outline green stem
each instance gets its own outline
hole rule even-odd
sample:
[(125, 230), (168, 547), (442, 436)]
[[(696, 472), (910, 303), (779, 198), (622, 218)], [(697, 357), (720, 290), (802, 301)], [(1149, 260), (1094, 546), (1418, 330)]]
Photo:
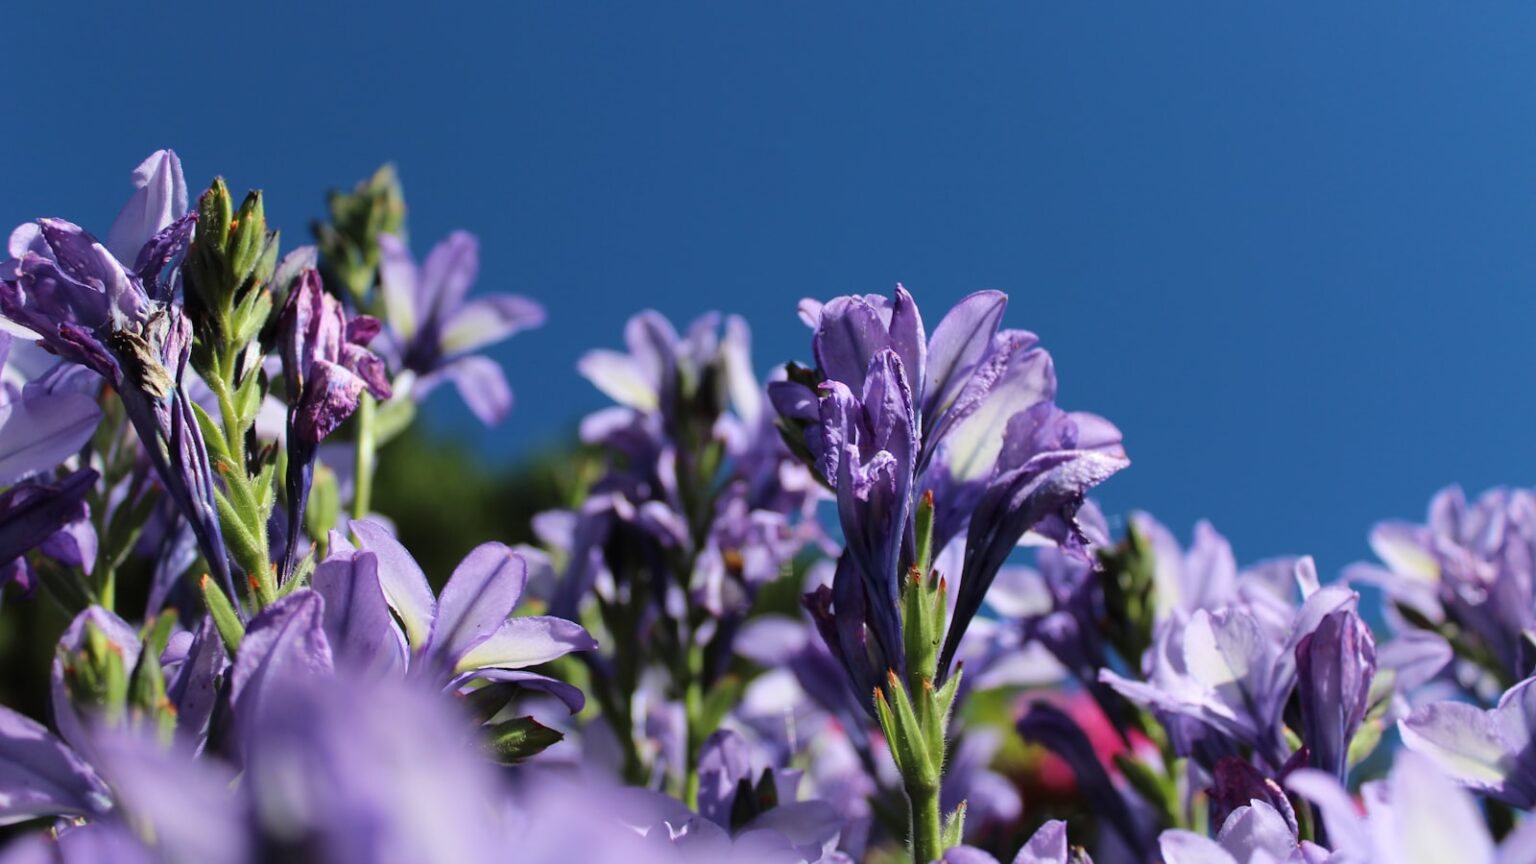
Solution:
[(942, 825), (939, 789), (937, 785), (925, 786), (918, 784), (910, 784), (905, 788), (910, 805), (912, 853), (914, 864), (929, 864), (940, 859), (944, 851), (942, 841)]
[(115, 611), (116, 567), (108, 566), (104, 572), (99, 593), (97, 599), (98, 604), (108, 611)]
[(690, 809), (697, 810), (700, 781), (698, 772), (700, 751), (708, 731), (703, 728), (703, 648), (692, 642), (690, 633), (690, 643), (687, 649), (687, 674), (684, 701), (687, 729), (686, 756), (686, 770), (684, 790), (684, 801)]
[(376, 463), (377, 446), (375, 430), (376, 401), (372, 395), (363, 392), (356, 414), (357, 420), (357, 434), (355, 450), (355, 489), (352, 513), (353, 519), (363, 519), (370, 513), (372, 488)]
[(227, 348), (215, 361), (217, 374), (207, 382), (216, 395), (225, 432), (226, 444), (232, 459), (241, 472), (245, 472), (245, 440), (243, 419), (233, 402), (233, 391), (237, 385), (233, 378), (237, 361), (231, 350)]

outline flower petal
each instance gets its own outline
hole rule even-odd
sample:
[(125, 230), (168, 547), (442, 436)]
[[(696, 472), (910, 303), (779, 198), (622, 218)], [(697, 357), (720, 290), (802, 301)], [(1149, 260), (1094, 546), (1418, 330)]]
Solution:
[(380, 580), (378, 556), (372, 552), (361, 552), (334, 554), (316, 567), (311, 577), (311, 586), (325, 601), (324, 628), (338, 661), (383, 674), (404, 671), (407, 659), (405, 641), (390, 612)]
[(997, 291), (981, 291), (965, 297), (948, 312), (934, 331), (927, 352), (927, 379), (921, 408), (925, 439), (943, 412), (951, 406), (982, 360), (990, 350), (1007, 305), (1007, 295)]
[(442, 590), (430, 637), (431, 653), (446, 660), (450, 665), (465, 653), (487, 639), (506, 622), (519, 600), (526, 585), (528, 573), (526, 562), (502, 543), (490, 542), (476, 547), (459, 564)]
[(585, 696), (579, 688), (565, 682), (532, 672), (491, 667), (471, 670), (456, 676), (447, 688), (454, 691), (473, 681), (492, 681), (487, 687), (498, 687), (508, 691), (508, 699), (519, 689), (533, 690), (543, 692), (560, 700), (572, 714), (579, 713), (585, 707)]
[(348, 527), (357, 539), (359, 549), (374, 553), (378, 558), (378, 578), (386, 599), (401, 621), (411, 645), (420, 651), (427, 645), (436, 615), (436, 602), (427, 579), (417, 563), (387, 528), (373, 520), (353, 520)]
[(1061, 820), (1049, 820), (1042, 825), (1019, 852), (1012, 864), (1068, 864), (1068, 838), (1067, 823)]
[(106, 246), (118, 260), (131, 265), (142, 247), (161, 230), (188, 212), (188, 193), (179, 159), (173, 150), (165, 149), (150, 154), (133, 172), (133, 181), (136, 191), (117, 216), (108, 232)]
[(386, 320), (395, 336), (408, 343), (415, 335), (421, 323), (417, 307), (420, 278), (415, 261), (404, 241), (392, 235), (382, 233), (378, 239), (380, 252), (379, 283)]
[(0, 484), (11, 484), (26, 476), (53, 468), (78, 451), (92, 436), (102, 416), (96, 401), (86, 394), (73, 392), (61, 392), (20, 398), (0, 408)]
[(642, 411), (655, 411), (659, 405), (659, 397), (655, 383), (647, 377), (646, 370), (630, 355), (606, 349), (594, 349), (583, 355), (578, 362), (578, 371), (603, 393), (622, 405)]
[(478, 256), (479, 248), (476, 236), (466, 231), (454, 231), (439, 242), (428, 255), (421, 268), (418, 308), (424, 316), (440, 320), (458, 307), (478, 276), (479, 264)]
[(230, 699), (239, 721), (250, 734), (258, 723), (265, 694), (268, 689), (287, 685), (297, 678), (331, 674), (334, 668), (331, 650), (323, 630), (324, 602), (318, 593), (308, 589), (303, 589), (277, 601), (252, 619), (237, 653), (230, 679)]
[(545, 311), (541, 305), (525, 297), (504, 294), (486, 296), (464, 304), (451, 314), (443, 324), (441, 346), (443, 354), (449, 356), (470, 352), (503, 340), (521, 331), (541, 326), (545, 320)]
[(451, 361), (431, 376), (424, 377), (419, 386), (424, 389), (436, 384), (428, 379), (438, 376), (453, 381), (460, 396), (474, 415), (486, 426), (494, 426), (500, 423), (511, 410), (513, 395), (500, 365), (482, 355), (469, 355)]
[(0, 705), (0, 815), (0, 824), (9, 824), (42, 816), (86, 816), (104, 813), (110, 806), (107, 789), (94, 772), (71, 750), (39, 723)]
[(1422, 755), (1451, 777), (1466, 786), (1517, 807), (1528, 808), (1536, 805), (1536, 781), (1529, 776), (1536, 761), (1536, 744), (1532, 740), (1531, 729), (1536, 727), (1536, 678), (1531, 678), (1508, 691), (1494, 710), (1484, 711), (1472, 705), (1456, 702), (1436, 702), (1420, 706), (1398, 724), (1404, 744), (1411, 750)]
[(549, 662), (573, 651), (594, 650), (598, 644), (582, 626), (566, 619), (549, 616), (527, 616), (508, 619), (492, 634), (460, 657), (457, 664), (458, 671), (490, 667), (517, 669)]

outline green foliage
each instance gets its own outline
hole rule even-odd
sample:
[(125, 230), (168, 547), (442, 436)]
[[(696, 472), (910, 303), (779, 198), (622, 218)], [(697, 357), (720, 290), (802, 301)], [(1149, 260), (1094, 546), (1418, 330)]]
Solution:
[(370, 292), (379, 261), (378, 236), (382, 233), (400, 235), (404, 232), (406, 209), (403, 189), (392, 165), (384, 165), (348, 193), (333, 189), (328, 198), (330, 222), (315, 221), (312, 228), (321, 257), (323, 279), (336, 289), (345, 288), (358, 308), (369, 310)]

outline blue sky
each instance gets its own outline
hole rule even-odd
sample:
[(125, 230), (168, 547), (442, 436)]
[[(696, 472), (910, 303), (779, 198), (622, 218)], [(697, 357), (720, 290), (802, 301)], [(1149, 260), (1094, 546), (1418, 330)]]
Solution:
[(348, 184), (392, 159), (406, 182), (417, 251), (455, 227), (483, 237), (482, 288), (521, 291), (547, 304), (550, 325), (500, 349), (519, 401), (503, 429), (481, 431), (451, 396), (433, 403), (433, 426), (504, 460), (561, 435), (602, 400), (572, 370), (585, 347), (616, 344), (626, 316), (649, 305), (681, 321), (714, 307), (750, 318), (759, 366), (808, 355), (808, 336), (793, 314), (798, 298), (910, 287), (931, 319), (969, 290), (999, 288), (1013, 295), (1007, 324), (1037, 331), (1056, 358), (1064, 407), (1101, 412), (1122, 426), (1134, 465), (1103, 489), (1107, 509), (1148, 508), (1186, 537), (1193, 519), (1210, 516), (1247, 558), (1311, 551), (1328, 574), (1366, 553), (1364, 533), (1378, 517), (1417, 517), (1439, 485), (1531, 484), (1536, 407), (1532, 342), (1536, 290), (1536, 6), (1507, 4), (824, 3), (170, 4), (30, 4), (7, 15), (8, 132), (0, 138), (0, 221), (58, 214), (103, 230), (127, 191), (127, 172), (153, 148), (176, 147), (195, 185), (223, 173), (235, 187), (264, 187), (272, 220), (296, 243), (331, 186)]

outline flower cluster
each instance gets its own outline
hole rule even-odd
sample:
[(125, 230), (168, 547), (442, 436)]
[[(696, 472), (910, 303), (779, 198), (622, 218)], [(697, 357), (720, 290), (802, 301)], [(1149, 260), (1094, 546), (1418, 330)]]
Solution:
[(1378, 558), (1326, 581), (1308, 556), (1239, 564), (1230, 543), (1203, 521), (1187, 546), (1147, 513), (1111, 519), (1087, 496), (1130, 464), (1118, 428), (1101, 416), (1059, 408), (1056, 369), (1035, 334), (1005, 326), (1009, 298), (991, 290), (964, 296), (929, 329), (909, 291), (801, 301), (811, 362), (755, 367), (747, 322), (711, 312), (681, 329), (653, 310), (629, 319), (619, 348), (590, 349), (576, 368), (612, 404), (584, 418), (548, 489), (522, 475), (514, 492), (529, 518), (505, 526), (509, 542), (464, 543), (446, 563), (401, 540), (424, 527), (374, 511), (377, 466), (441, 383), (450, 382), (481, 422), (500, 423), (512, 407), (506, 372), (480, 350), (544, 320), (543, 308), (522, 296), (472, 293), (480, 271), (477, 239), (456, 231), (417, 264), (406, 240), (404, 189), (391, 168), (332, 198), (313, 245), (284, 250), (257, 191), (236, 202), (221, 178), (192, 201), (176, 154), (160, 150), (133, 172), (134, 193), (104, 238), (60, 218), (39, 218), (12, 231), (0, 277), (0, 586), (12, 586), (5, 615), (30, 602), (63, 610), (36, 693), (0, 710), (0, 862), (621, 862), (1195, 864), (1536, 861), (1536, 490), (1440, 493), (1424, 523), (1383, 522), (1369, 536)]

